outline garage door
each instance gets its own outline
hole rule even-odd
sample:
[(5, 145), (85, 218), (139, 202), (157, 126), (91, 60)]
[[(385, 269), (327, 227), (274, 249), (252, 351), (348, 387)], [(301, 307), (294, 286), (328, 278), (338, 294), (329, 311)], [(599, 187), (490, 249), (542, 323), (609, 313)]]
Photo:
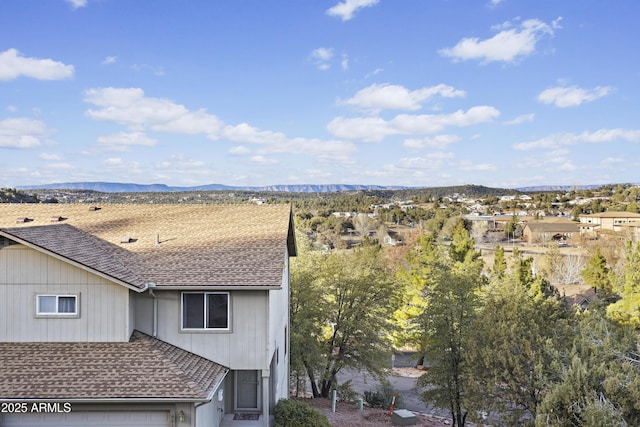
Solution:
[(149, 427), (166, 427), (170, 426), (169, 411), (139, 411), (77, 412), (73, 411), (69, 413), (45, 413), (9, 414), (0, 414), (0, 427), (40, 427), (44, 426), (51, 427), (77, 427), (81, 426), (88, 427), (136, 427), (140, 426)]

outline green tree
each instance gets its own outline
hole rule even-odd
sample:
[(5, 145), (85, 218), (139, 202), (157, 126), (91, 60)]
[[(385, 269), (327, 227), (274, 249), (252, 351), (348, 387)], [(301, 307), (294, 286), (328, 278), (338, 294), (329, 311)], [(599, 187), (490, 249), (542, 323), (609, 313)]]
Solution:
[(365, 370), (379, 376), (388, 362), (392, 346), (393, 314), (398, 307), (400, 288), (396, 284), (390, 270), (385, 264), (380, 246), (367, 246), (347, 253), (333, 253), (328, 255), (310, 254), (311, 260), (307, 265), (292, 264), (291, 286), (292, 290), (292, 334), (302, 334), (298, 342), (305, 344), (299, 351), (311, 355), (292, 353), (296, 358), (296, 364), (292, 361), (292, 366), (303, 366), (311, 384), (313, 395), (328, 397), (332, 389), (337, 387), (336, 375), (345, 367)]
[(500, 245), (496, 245), (494, 252), (494, 259), (492, 271), (492, 279), (498, 279), (503, 277), (506, 272), (507, 268), (507, 264), (505, 256), (504, 248)]
[(636, 242), (635, 247), (631, 241), (627, 243), (624, 272), (622, 284), (619, 287), (620, 300), (610, 305), (607, 309), (607, 313), (610, 318), (622, 324), (628, 324), (640, 329), (640, 242)]
[(552, 376), (549, 371), (553, 363), (551, 355), (558, 351), (569, 334), (568, 324), (563, 318), (564, 310), (556, 299), (540, 297), (522, 282), (517, 271), (491, 284), (485, 296), (484, 303), (475, 320), (466, 356), (471, 372), (470, 388), (474, 406), (478, 411), (498, 412), (508, 425), (518, 425), (524, 416), (535, 417), (539, 405), (544, 395), (547, 384)]
[(421, 272), (425, 285), (423, 296), (425, 301), (425, 308), (422, 314), (417, 320), (422, 333), (423, 346), (426, 358), (431, 365), (428, 373), (419, 378), (417, 385), (421, 390), (421, 399), (450, 410), (454, 426), (464, 426), (467, 418), (467, 402), (469, 398), (466, 380), (469, 367), (464, 356), (468, 349), (469, 338), (472, 333), (471, 327), (479, 302), (479, 294), (484, 282), (482, 274), (482, 262), (472, 249), (464, 256), (465, 262), (456, 262), (436, 247), (425, 261)]
[(611, 273), (607, 264), (607, 260), (601, 252), (599, 248), (597, 248), (595, 254), (591, 257), (583, 270), (582, 270), (581, 275), (586, 284), (590, 286), (606, 298), (612, 294), (613, 290)]

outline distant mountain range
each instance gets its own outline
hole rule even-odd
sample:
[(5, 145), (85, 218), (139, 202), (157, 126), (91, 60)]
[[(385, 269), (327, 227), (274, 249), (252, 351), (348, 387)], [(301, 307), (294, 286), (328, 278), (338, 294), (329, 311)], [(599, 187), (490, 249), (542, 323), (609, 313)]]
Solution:
[(334, 184), (324, 184), (316, 185), (312, 184), (292, 185), (250, 186), (230, 186), (219, 184), (213, 184), (189, 187), (184, 187), (168, 186), (164, 184), (146, 184), (124, 183), (100, 182), (73, 182), (69, 183), (57, 183), (40, 185), (20, 186), (16, 189), (25, 190), (41, 190), (46, 189), (55, 190), (86, 190), (110, 193), (139, 192), (176, 192), (199, 191), (227, 191), (294, 192), (303, 192), (307, 193), (316, 192), (320, 193), (325, 192), (338, 192), (362, 190), (398, 190), (407, 189), (410, 187), (396, 186), (362, 185)]
[[(189, 187), (168, 186), (164, 184), (146, 184), (99, 182), (71, 182), (69, 183), (57, 183), (41, 185), (20, 186), (16, 189), (25, 190), (41, 190), (45, 189), (70, 190), (87, 190), (108, 193), (147, 192), (176, 192), (199, 191), (245, 191), (268, 192), (289, 192), (312, 193), (341, 192), (363, 190), (405, 190), (419, 187), (393, 186), (366, 185), (332, 184), (273, 185), (267, 186), (229, 186), (221, 184), (213, 184)], [(513, 191), (524, 192), (567, 191), (574, 189), (586, 190), (601, 187), (602, 185), (551, 185), (547, 186), (535, 186), (514, 188)]]

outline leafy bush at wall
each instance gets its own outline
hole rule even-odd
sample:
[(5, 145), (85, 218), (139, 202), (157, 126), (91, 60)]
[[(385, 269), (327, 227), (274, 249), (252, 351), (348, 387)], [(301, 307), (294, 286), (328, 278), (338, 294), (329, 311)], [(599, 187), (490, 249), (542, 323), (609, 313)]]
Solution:
[(275, 417), (274, 427), (331, 427), (326, 416), (316, 409), (301, 401), (288, 399), (281, 399), (276, 405), (274, 411), (274, 419)]

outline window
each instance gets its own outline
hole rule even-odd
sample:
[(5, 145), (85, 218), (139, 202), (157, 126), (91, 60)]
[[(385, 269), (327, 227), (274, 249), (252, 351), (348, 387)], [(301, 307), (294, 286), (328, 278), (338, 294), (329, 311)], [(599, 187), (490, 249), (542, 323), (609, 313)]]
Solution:
[(78, 315), (78, 299), (77, 295), (37, 295), (36, 302), (36, 312), (38, 316), (67, 316), (72, 317)]
[(182, 329), (229, 329), (229, 293), (188, 293), (186, 292), (182, 294)]

